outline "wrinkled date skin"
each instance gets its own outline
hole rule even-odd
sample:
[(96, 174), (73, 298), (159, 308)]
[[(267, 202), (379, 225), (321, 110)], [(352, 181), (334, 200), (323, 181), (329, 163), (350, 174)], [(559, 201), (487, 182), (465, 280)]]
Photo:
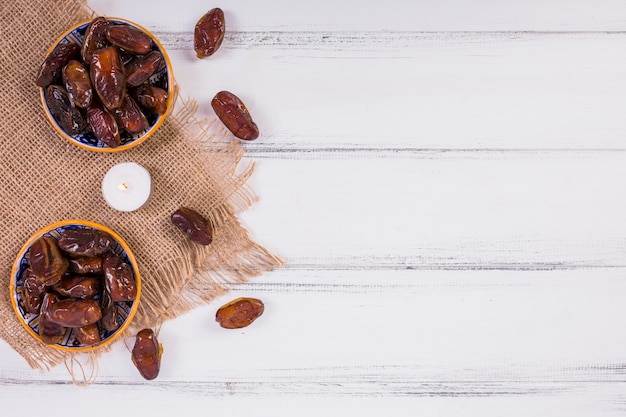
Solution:
[(242, 101), (235, 95), (227, 91), (222, 91), (217, 93), (211, 102), (211, 104), (217, 116), (228, 129), (237, 137), (243, 140), (253, 140), (259, 137), (259, 130), (252, 118), (248, 110)]
[(158, 376), (160, 369), (160, 365), (162, 353), (162, 347), (159, 343), (154, 333), (151, 329), (143, 329), (137, 333), (135, 343), (132, 352), (132, 361), (137, 368), (142, 377), (148, 380), (153, 380)]
[(117, 109), (113, 110), (114, 115), (119, 126), (129, 133), (134, 134), (140, 133), (148, 129), (150, 126), (148, 121), (138, 104), (134, 101), (130, 95), (126, 95), (123, 100), (122, 105)]
[(182, 231), (187, 234), (188, 238), (192, 241), (204, 245), (209, 245), (212, 241), (213, 231), (210, 222), (197, 212), (187, 207), (181, 207), (171, 215), (171, 222)]
[(74, 256), (87, 256), (91, 257), (103, 255), (111, 250), (114, 244), (113, 238), (105, 232), (100, 230), (85, 228), (75, 228), (71, 229), (65, 229), (60, 235), (58, 241), (58, 245), (60, 249)]
[(89, 25), (85, 33), (81, 50), (81, 55), (85, 63), (90, 63), (94, 52), (97, 50), (102, 49), (110, 45), (109, 41), (106, 38), (106, 34), (109, 23), (105, 18), (100, 16), (93, 19)]
[(113, 302), (130, 301), (135, 300), (137, 293), (137, 289), (133, 271), (131, 266), (123, 261), (119, 256), (111, 255), (104, 258), (103, 266), (105, 285), (107, 291), (110, 297)]
[(101, 278), (93, 276), (67, 275), (60, 279), (62, 280), (53, 286), (54, 290), (61, 296), (74, 298), (85, 299), (93, 298), (101, 292), (102, 287)]
[(39, 314), (46, 288), (45, 284), (34, 275), (31, 268), (27, 268), (23, 273), (22, 280), (22, 294), (24, 307), (27, 312), (33, 314)]
[(78, 257), (69, 259), (69, 266), (68, 271), (72, 273), (81, 274), (98, 274), (98, 275), (102, 273), (102, 267), (103, 257), (93, 257), (82, 256)]
[(118, 50), (115, 46), (111, 46), (95, 51), (90, 62), (90, 72), (92, 85), (104, 106), (110, 110), (118, 108), (122, 105), (123, 98), (125, 97), (126, 89), (124, 70), (122, 63), (119, 56)]
[(71, 328), (82, 327), (95, 323), (100, 320), (102, 315), (100, 307), (97, 301), (89, 299), (62, 299), (50, 305), (47, 311), (47, 318), (52, 322), (62, 326)]
[(148, 80), (163, 64), (163, 56), (159, 51), (155, 50), (144, 56), (137, 57), (125, 67), (126, 81), (127, 85), (131, 87), (136, 87)]
[(36, 85), (40, 87), (46, 87), (54, 82), (59, 81), (61, 77), (62, 71), (69, 61), (78, 58), (80, 53), (80, 47), (74, 43), (64, 43), (56, 46), (50, 54), (45, 59), (40, 68), (36, 81)]
[(73, 104), (67, 92), (63, 87), (56, 85), (49, 85), (45, 90), (45, 100), (51, 114), (62, 130), (71, 135), (77, 134), (83, 131), (87, 124), (85, 119), (80, 111)]
[(101, 342), (101, 339), (99, 330), (98, 325), (94, 323), (83, 327), (78, 327), (73, 329), (73, 333), (80, 344), (87, 346), (93, 346)]
[(35, 241), (30, 248), (30, 266), (34, 275), (44, 284), (49, 286), (58, 283), (68, 268), (68, 261), (60, 250), (56, 240), (49, 236), (43, 236)]
[(143, 84), (130, 91), (131, 95), (139, 105), (147, 111), (153, 114), (164, 115), (167, 110), (167, 105), (168, 95), (166, 90), (149, 84)]
[(229, 329), (237, 329), (245, 327), (249, 325), (264, 313), (264, 305), (261, 300), (253, 298), (238, 298), (226, 304), (219, 308), (216, 314), (216, 320), (220, 325), (221, 327)]
[(106, 32), (106, 36), (109, 42), (127, 51), (140, 55), (144, 55), (151, 51), (152, 45), (152, 40), (143, 32), (131, 26), (125, 25), (110, 24)]
[(55, 344), (60, 342), (63, 338), (67, 330), (65, 327), (53, 322), (49, 318), (49, 310), (55, 303), (59, 301), (59, 297), (53, 293), (46, 293), (43, 299), (39, 318), (38, 331), (39, 335), (44, 343), (49, 344)]
[(122, 319), (118, 313), (117, 304), (112, 301), (107, 291), (106, 290), (102, 292), (100, 300), (100, 305), (102, 313), (102, 317), (100, 323), (103, 328), (108, 331), (113, 331), (120, 327), (122, 323)]
[(63, 69), (62, 76), (66, 89), (68, 95), (75, 105), (82, 108), (87, 108), (92, 103), (93, 93), (88, 69), (80, 62), (72, 59)]
[(121, 139), (120, 130), (114, 115), (102, 106), (97, 98), (92, 104), (87, 111), (87, 117), (88, 123), (91, 127), (93, 133), (96, 137), (99, 140), (109, 147), (114, 148), (118, 147), (121, 143)]
[(225, 32), (225, 21), (223, 11), (219, 8), (214, 8), (201, 17), (195, 26), (194, 35), (194, 49), (198, 58), (202, 59), (212, 55), (219, 49), (223, 40)]

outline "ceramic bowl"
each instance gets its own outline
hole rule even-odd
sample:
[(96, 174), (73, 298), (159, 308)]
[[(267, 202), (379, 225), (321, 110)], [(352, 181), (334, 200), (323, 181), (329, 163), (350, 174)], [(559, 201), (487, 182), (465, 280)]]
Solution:
[[(40, 98), (46, 118), (59, 135), (78, 147), (95, 152), (118, 152), (130, 149), (145, 141), (157, 131), (169, 113), (173, 105), (175, 93), (174, 88), (175, 84), (170, 60), (165, 49), (156, 37), (146, 29), (135, 23), (121, 18), (107, 17), (105, 18), (113, 24), (129, 25), (142, 31), (153, 40), (153, 49), (161, 52), (165, 64), (154, 74), (150, 78), (147, 83), (161, 87), (168, 92), (167, 111), (162, 115), (145, 113), (149, 123), (149, 128), (142, 132), (131, 135), (121, 130), (121, 145), (114, 148), (108, 147), (96, 138), (89, 128), (79, 134), (71, 135), (64, 131), (51, 114), (45, 99), (44, 88), (40, 88)], [(61, 43), (73, 42), (82, 45), (85, 33), (92, 19), (80, 23), (70, 28), (57, 39), (50, 47), (46, 54), (47, 57), (57, 45)]]
[(68, 329), (60, 343), (45, 345), (61, 350), (75, 352), (93, 350), (110, 343), (123, 333), (130, 324), (138, 308), (141, 292), (141, 279), (136, 260), (130, 248), (118, 234), (104, 225), (84, 220), (66, 220), (54, 223), (40, 230), (28, 239), (17, 255), (11, 271), (9, 290), (12, 306), (18, 319), (30, 335), (42, 343), (44, 343), (38, 333), (39, 327), (39, 314), (28, 313), (24, 307), (23, 288), (23, 281), (24, 271), (30, 266), (30, 247), (36, 240), (45, 235), (58, 239), (59, 235), (67, 229), (84, 228), (98, 229), (107, 233), (116, 241), (112, 251), (132, 267), (137, 287), (137, 295), (135, 300), (117, 303), (117, 312), (122, 320), (120, 327), (113, 331), (107, 331), (99, 325), (101, 342), (96, 345), (86, 346), (80, 344), (73, 333), (72, 329)]

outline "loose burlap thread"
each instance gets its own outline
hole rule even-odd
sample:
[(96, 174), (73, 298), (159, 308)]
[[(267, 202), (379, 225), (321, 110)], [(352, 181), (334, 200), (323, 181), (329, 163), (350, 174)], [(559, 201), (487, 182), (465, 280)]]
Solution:
[[(83, 0), (7, 0), (0, 11), (0, 48), (4, 52), (0, 64), (0, 104), (2, 116), (0, 120), (0, 265), (3, 271), (0, 286), (0, 337), (24, 357), (33, 368), (46, 369), (75, 359), (72, 355), (43, 345), (28, 334), (17, 319), (10, 303), (9, 284), (11, 266), (20, 248), (31, 235), (48, 224), (64, 219), (88, 219), (110, 227), (123, 237), (135, 253), (142, 276), (142, 296), (133, 324), (134, 328), (155, 327), (221, 295), (233, 285), (281, 265), (282, 261), (252, 240), (237, 218), (236, 213), (249, 207), (257, 198), (246, 182), (253, 170), (252, 164), (238, 170), (243, 153), (242, 145), (216, 122), (199, 121), (194, 116), (197, 104), (192, 100), (177, 103), (176, 109), (152, 137), (134, 149), (114, 154), (93, 153), (76, 147), (57, 135), (45, 118), (34, 81), (45, 52), (57, 37), (72, 25), (91, 16)], [(106, 205), (100, 190), (102, 178), (110, 166), (127, 161), (137, 162), (149, 170), (153, 180), (153, 191), (149, 202), (138, 211), (129, 213), (117, 212)], [(207, 246), (192, 244), (170, 222), (170, 214), (182, 205), (194, 208), (210, 220), (215, 230), (213, 243)]]

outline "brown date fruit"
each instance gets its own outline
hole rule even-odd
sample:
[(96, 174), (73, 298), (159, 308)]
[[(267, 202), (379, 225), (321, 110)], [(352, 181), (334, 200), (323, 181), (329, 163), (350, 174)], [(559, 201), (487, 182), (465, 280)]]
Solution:
[(49, 85), (45, 90), (45, 101), (54, 119), (63, 131), (70, 135), (74, 135), (83, 131), (87, 124), (85, 119), (79, 109), (75, 107), (67, 92), (63, 87), (56, 85)]
[(49, 344), (54, 344), (58, 343), (63, 339), (67, 329), (61, 325), (51, 321), (49, 318), (49, 311), (53, 305), (57, 303), (60, 299), (55, 293), (46, 293), (43, 300), (40, 312), (38, 327), (38, 333), (44, 343)]
[(79, 256), (81, 257), (70, 258), (68, 271), (72, 273), (81, 274), (102, 274), (102, 267), (103, 257), (95, 257)]
[(142, 31), (128, 25), (120, 24), (112, 24), (107, 28), (106, 35), (109, 42), (127, 51), (140, 55), (146, 55), (152, 48), (152, 41), (150, 37)]
[(100, 230), (88, 228), (73, 228), (65, 229), (60, 235), (58, 241), (59, 248), (73, 256), (87, 256), (91, 257), (103, 255), (111, 250), (114, 244), (113, 238), (107, 233)]
[(122, 101), (126, 93), (126, 86), (124, 70), (122, 63), (119, 56), (118, 50), (115, 46), (112, 46), (94, 51), (90, 64), (90, 72), (92, 85), (104, 106), (110, 110), (118, 108), (122, 105)]
[(128, 64), (125, 68), (126, 81), (127, 86), (136, 87), (148, 80), (163, 64), (163, 57), (160, 51), (154, 50), (146, 55), (137, 57)]
[(162, 347), (159, 343), (154, 333), (151, 329), (143, 329), (137, 333), (135, 343), (132, 352), (132, 361), (137, 368), (142, 377), (148, 380), (153, 380), (158, 376), (160, 369), (160, 365), (162, 353)]
[(197, 212), (187, 207), (181, 207), (171, 215), (171, 222), (187, 235), (190, 240), (203, 245), (207, 245), (212, 242), (213, 230), (210, 222)]
[(93, 298), (101, 292), (102, 284), (100, 277), (77, 275), (65, 275), (58, 283), (53, 286), (53, 289), (60, 295), (66, 297), (85, 299)]
[(264, 313), (264, 305), (262, 301), (254, 298), (238, 298), (226, 304), (219, 308), (216, 314), (216, 320), (220, 325), (221, 327), (229, 329), (236, 329), (245, 327), (249, 325)]
[(126, 95), (123, 100), (121, 106), (113, 111), (114, 115), (119, 126), (129, 133), (134, 134), (142, 132), (148, 129), (150, 125), (146, 117), (139, 106), (130, 95)]
[(126, 71), (126, 66), (138, 56), (133, 53), (129, 52), (122, 49), (118, 49), (118, 54), (119, 52), (120, 59)]
[(211, 104), (217, 116), (228, 129), (237, 137), (244, 140), (253, 140), (259, 137), (259, 130), (252, 118), (248, 110), (242, 101), (235, 95), (227, 91), (222, 91), (217, 93), (211, 102)]
[(62, 71), (65, 66), (70, 60), (79, 58), (80, 47), (74, 43), (63, 43), (57, 45), (45, 59), (40, 68), (36, 81), (36, 85), (40, 87), (46, 87), (52, 83), (60, 81)]
[(131, 89), (131, 94), (135, 101), (145, 110), (150, 113), (161, 115), (165, 114), (167, 110), (167, 106), (168, 94), (166, 90), (149, 84), (143, 84), (132, 90)]
[(47, 318), (52, 322), (62, 326), (71, 328), (82, 327), (95, 323), (100, 320), (102, 315), (98, 301), (90, 299), (74, 299), (73, 298), (60, 300), (50, 305), (47, 311)]
[(110, 297), (113, 302), (130, 301), (136, 299), (137, 288), (132, 267), (116, 255), (108, 255), (103, 262), (103, 266), (105, 285)]
[(220, 47), (224, 37), (225, 31), (225, 21), (223, 11), (219, 8), (214, 8), (201, 17), (195, 26), (194, 35), (194, 49), (198, 58), (202, 59), (215, 53)]
[(97, 139), (109, 147), (114, 148), (121, 144), (121, 139), (120, 130), (114, 115), (101, 104), (98, 99), (94, 99), (91, 105), (87, 111), (87, 121)]
[(44, 284), (49, 286), (58, 283), (68, 268), (68, 261), (60, 250), (56, 240), (50, 236), (42, 236), (33, 243), (30, 248), (30, 266), (34, 275)]
[(100, 305), (102, 313), (102, 317), (100, 323), (103, 328), (108, 331), (113, 331), (117, 329), (121, 326), (122, 322), (122, 317), (118, 314), (117, 303), (114, 303), (110, 298), (107, 290), (102, 292), (100, 300)]
[(99, 329), (97, 324), (95, 323), (82, 327), (77, 327), (73, 329), (73, 333), (78, 341), (80, 343), (85, 346), (92, 346), (97, 344), (101, 342), (101, 338)]
[(35, 314), (39, 314), (46, 288), (45, 284), (34, 275), (31, 268), (27, 268), (23, 273), (22, 278), (22, 297), (24, 308), (28, 313)]
[(109, 23), (104, 17), (100, 16), (93, 19), (89, 25), (84, 35), (81, 53), (83, 60), (86, 64), (90, 63), (94, 52), (97, 50), (102, 49), (110, 45), (110, 44), (106, 38), (106, 33)]
[(81, 62), (72, 59), (63, 69), (62, 76), (66, 89), (68, 95), (75, 105), (82, 108), (87, 108), (91, 103), (93, 95), (89, 71)]

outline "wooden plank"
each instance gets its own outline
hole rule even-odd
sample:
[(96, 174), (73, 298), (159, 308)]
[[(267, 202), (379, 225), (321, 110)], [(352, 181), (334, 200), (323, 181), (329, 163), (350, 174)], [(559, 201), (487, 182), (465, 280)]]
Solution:
[[(624, 332), (605, 332), (606, 328), (620, 328), (626, 307), (621, 300), (626, 287), (622, 270), (517, 272), (485, 271), (378, 271), (297, 273), (279, 270), (239, 287), (215, 303), (163, 325), (159, 338), (165, 346), (161, 376), (153, 382), (143, 381), (132, 367), (125, 346), (118, 344), (101, 361), (98, 378), (88, 390), (75, 390), (62, 367), (45, 374), (27, 370), (23, 364), (7, 360), (0, 371), (1, 399), (4, 407), (22, 407), (27, 395), (43, 399), (63, 393), (75, 392), (76, 404), (87, 403), (102, 395), (116, 397), (115, 407), (139, 403), (154, 411), (159, 404), (188, 403), (191, 410), (229, 398), (252, 403), (328, 400), (346, 402), (376, 398), (399, 411), (408, 406), (438, 409), (463, 404), (473, 411), (484, 411), (487, 416), (514, 406), (526, 412), (559, 408), (573, 415), (618, 415), (623, 412), (624, 366)], [(211, 319), (220, 302), (245, 295), (258, 295), (266, 301), (266, 313), (249, 328), (239, 331), (221, 330)], [(278, 289), (256, 291), (273, 283), (282, 283)], [(0, 354), (9, 360), (12, 356), (2, 344)]]
[(275, 0), (270, 5), (251, 0), (246, 0), (224, 4), (207, 4), (191, 0), (179, 0), (174, 7), (168, 0), (154, 0), (131, 6), (123, 0), (88, 0), (91, 7), (100, 12), (128, 18), (148, 26), (164, 26), (178, 28), (193, 28), (199, 17), (211, 8), (218, 6), (224, 9), (229, 27), (238, 30), (343, 30), (348, 31), (371, 30), (384, 31), (407, 30), (436, 31), (533, 30), (623, 30), (625, 26), (625, 6), (620, 0), (579, 0), (573, 4), (565, 0), (549, 1), (531, 0), (521, 3), (492, 0), (476, 0), (472, 1), (446, 0), (434, 2), (427, 0), (373, 2), (363, 3), (347, 0), (321, 0), (314, 3), (306, 4)]
[(155, 32), (163, 41), (171, 56), (182, 97), (194, 96), (200, 104), (199, 117), (215, 117), (209, 103), (215, 93), (223, 89), (235, 92), (245, 101), (261, 129), (261, 138), (247, 146), (251, 152), (264, 154), (282, 152), (306, 154), (330, 150), (367, 152), (412, 153), (430, 149), (443, 150), (624, 150), (626, 83), (623, 76), (626, 71), (625, 33), (535, 33), (461, 32), (457, 33), (385, 32), (239, 32), (230, 34), (220, 54), (201, 62), (194, 57), (191, 32)]
[[(523, 22), (500, 31), (488, 24), (473, 29), (453, 20), (448, 28), (435, 32), (416, 23), (408, 27), (395, 23), (392, 31), (369, 25), (367, 16), (378, 16), (371, 7), (367, 15), (330, 14), (341, 19), (339, 27), (311, 29), (297, 21), (287, 24), (293, 13), (316, 22), (331, 22), (324, 6), (316, 7), (309, 13), (301, 13), (301, 5), (282, 7), (273, 22), (265, 12), (261, 21), (254, 12), (259, 5), (244, 2), (233, 6), (233, 24), (219, 53), (207, 60), (197, 60), (193, 51), (193, 20), (187, 15), (206, 6), (195, 2), (174, 9), (165, 22), (158, 3), (153, 8), (128, 8), (123, 1), (99, 6), (115, 14), (133, 13), (163, 41), (174, 63), (175, 74), (183, 97), (193, 96), (201, 103), (199, 117), (214, 117), (208, 102), (219, 89), (234, 91), (243, 98), (261, 127), (262, 139), (249, 145), (251, 152), (318, 152), (330, 149), (365, 152), (414, 152), (426, 149), (510, 150), (525, 149), (625, 149), (623, 140), (626, 87), (623, 76), (626, 70), (625, 32), (611, 29), (613, 23), (591, 30), (588, 25), (562, 28), (558, 23), (601, 16), (604, 10), (612, 23), (623, 14), (623, 4), (586, 2), (566, 11), (537, 4), (523, 6), (528, 12), (516, 14)], [(433, 13), (470, 8), (469, 16), (483, 18), (491, 10), (503, 12), (496, 4), (467, 5), (458, 1), (455, 8), (433, 6)], [(432, 16), (405, 11), (414, 2), (398, 2), (380, 22), (397, 22), (404, 16), (434, 21)], [(535, 19), (545, 18), (548, 11), (559, 11), (558, 20), (545, 30), (524, 28)], [(253, 15), (255, 29), (240, 20)], [(350, 27), (351, 18), (362, 27)], [(499, 12), (490, 17), (501, 22)], [(475, 22), (462, 13), (463, 21)]]
[[(453, 381), (566, 382), (624, 382), (624, 332), (605, 330), (620, 328), (626, 308), (622, 300), (626, 285), (621, 270), (540, 271), (318, 271), (306, 274), (290, 271), (277, 271), (238, 287), (208, 306), (196, 310), (163, 326), (158, 337), (165, 347), (160, 381), (279, 381), (283, 380), (329, 382), (336, 378), (363, 380), (369, 372), (379, 377), (381, 382), (396, 378), (406, 381)], [(238, 296), (257, 296), (265, 301), (267, 311), (250, 327), (235, 331), (222, 330), (214, 321), (215, 310), (223, 303)], [(123, 344), (116, 344), (111, 356), (105, 355), (98, 371), (101, 383), (112, 380), (130, 384), (140, 381)], [(25, 364), (11, 361), (3, 365), (0, 378), (10, 384), (15, 370), (24, 373), (19, 377), (39, 381), (65, 379), (66, 371), (62, 366), (48, 375), (26, 370)]]
[[(62, 398), (71, 397), (74, 408), (84, 410), (102, 403), (102, 398), (111, 399), (105, 411), (121, 413), (137, 410), (155, 415), (176, 414), (184, 407), (186, 413), (206, 413), (208, 409), (213, 414), (243, 417), (258, 414), (260, 410), (270, 410), (275, 415), (319, 416), (340, 414), (349, 415), (357, 411), (360, 416), (371, 416), (375, 417), (392, 413), (399, 416), (412, 416), (418, 414), (464, 416), (500, 416), (525, 417), (529, 415), (544, 416), (592, 417), (599, 416), (623, 416), (624, 408), (619, 403), (620, 390), (624, 389), (623, 383), (608, 387), (588, 386), (578, 387), (574, 392), (562, 393), (557, 390), (551, 394), (529, 397), (512, 394), (500, 397), (444, 397), (435, 395), (416, 398), (412, 397), (386, 397), (374, 395), (370, 396), (344, 397), (331, 395), (323, 396), (280, 396), (273, 394), (262, 397), (243, 397), (227, 394), (228, 385), (224, 390), (224, 395), (216, 396), (209, 390), (189, 392), (186, 385), (165, 387), (143, 384), (130, 387), (106, 386), (98, 387), (101, 396), (95, 394), (96, 389), (77, 389), (71, 386), (55, 385), (45, 387), (11, 387), (4, 390), (8, 399), (4, 409), (11, 412), (23, 411), (23, 402), (32, 401), (33, 395), (47, 403)], [(97, 415), (104, 415), (104, 406), (94, 411)]]
[(526, 269), (623, 267), (626, 263), (626, 224), (623, 220), (626, 204), (624, 188), (618, 180), (626, 176), (623, 154), (610, 152), (554, 153), (547, 152), (425, 153), (409, 158), (350, 158), (330, 153), (320, 160), (303, 158), (298, 154), (288, 159), (259, 160), (250, 185), (262, 192), (260, 201), (240, 215), (255, 237), (287, 259), (287, 266), (299, 269), (319, 268), (446, 269)]

